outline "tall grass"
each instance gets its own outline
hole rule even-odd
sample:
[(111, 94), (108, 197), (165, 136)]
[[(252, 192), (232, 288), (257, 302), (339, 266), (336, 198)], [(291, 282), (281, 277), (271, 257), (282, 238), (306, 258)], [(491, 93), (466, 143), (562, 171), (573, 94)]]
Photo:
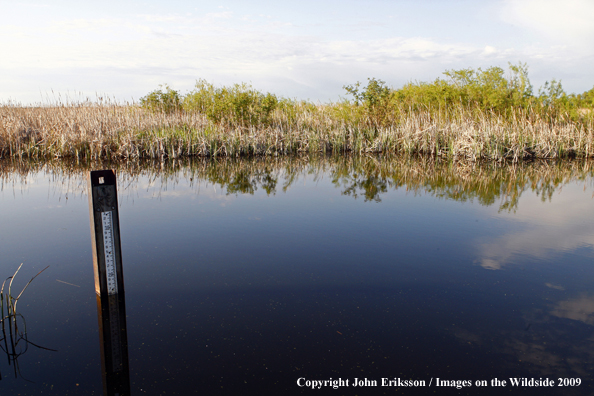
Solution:
[(510, 66), (510, 75), (506, 78), (502, 69), (447, 71), (448, 80), (437, 79), (434, 83), (410, 83), (398, 89), (389, 88), (382, 80), (371, 79), (363, 88), (360, 83), (344, 88), (354, 99), (325, 104), (283, 99), (269, 93), (262, 93), (245, 84), (237, 84), (231, 87), (216, 87), (200, 79), (193, 91), (184, 96), (166, 86), (145, 96), (139, 104), (121, 104), (105, 102), (56, 103), (52, 106), (24, 107), (12, 104), (0, 106), (0, 157), (99, 159), (179, 158), (185, 156), (226, 156), (281, 155), (307, 153), (379, 153), (418, 154), (456, 159), (519, 160), (529, 158), (591, 157), (594, 153), (594, 89), (579, 95), (565, 95), (559, 82), (548, 83), (534, 96), (525, 66)]

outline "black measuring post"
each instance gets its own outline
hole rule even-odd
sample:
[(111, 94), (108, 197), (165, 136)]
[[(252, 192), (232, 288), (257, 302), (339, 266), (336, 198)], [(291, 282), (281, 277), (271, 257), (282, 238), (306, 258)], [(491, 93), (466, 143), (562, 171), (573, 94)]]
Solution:
[(125, 301), (117, 195), (116, 177), (113, 170), (102, 170), (100, 171), (91, 171), (88, 178), (90, 220), (94, 271), (100, 339), (104, 394), (111, 396), (130, 396), (129, 366), (127, 340)]
[(100, 171), (91, 171), (88, 179), (89, 191), (89, 204), (93, 250), (95, 285), (96, 293), (100, 295), (113, 295), (124, 291), (122, 264), (118, 206), (117, 197), (116, 177), (113, 170), (104, 170)]

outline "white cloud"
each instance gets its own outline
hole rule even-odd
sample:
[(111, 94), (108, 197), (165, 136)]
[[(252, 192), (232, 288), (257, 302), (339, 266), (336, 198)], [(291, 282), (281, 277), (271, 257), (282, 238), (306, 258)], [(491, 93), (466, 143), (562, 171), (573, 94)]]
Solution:
[[(500, 32), (510, 28), (496, 16), (480, 20), (490, 24), (488, 29), (502, 29), (492, 34), (473, 25), (463, 30), (461, 20), (477, 25), (474, 15), (461, 15), (458, 22), (427, 15), (426, 5), (397, 6), (390, 3), (372, 2), (366, 11), (347, 6), (333, 17), (330, 3), (321, 2), (319, 6), (329, 12), (312, 14), (298, 7), (290, 8), (280, 4), (273, 7), (208, 7), (201, 5), (197, 9), (181, 6), (147, 5), (145, 13), (127, 7), (107, 11), (102, 7), (79, 6), (53, 7), (41, 11), (16, 4), (0, 17), (0, 37), (7, 38), (0, 41), (0, 71), (1, 101), (12, 99), (34, 102), (39, 92), (80, 90), (92, 95), (96, 90), (127, 99), (144, 95), (160, 83), (167, 83), (183, 91), (191, 88), (196, 78), (205, 78), (217, 84), (252, 82), (257, 88), (272, 91), (282, 96), (334, 100), (344, 93), (341, 86), (371, 77), (381, 78), (396, 87), (411, 80), (425, 81), (437, 78), (447, 69), (474, 67), (505, 66), (509, 62), (526, 61), (537, 74), (536, 87), (553, 78), (562, 78), (567, 91), (583, 91), (590, 88), (592, 75), (589, 71), (594, 50), (576, 49), (562, 41), (530, 43), (499, 40)], [(537, 32), (538, 37), (549, 37), (540, 31), (554, 12), (554, 3), (545, 1), (543, 15), (531, 19), (530, 12), (538, 4), (527, 0), (503, 3), (504, 17), (522, 30)], [(574, 37), (593, 29), (584, 24), (585, 7), (575, 24), (557, 28)], [(570, 11), (582, 7), (584, 3), (570, 1)], [(390, 14), (399, 14), (399, 22), (389, 21)], [(573, 80), (563, 77), (572, 72)], [(384, 9), (383, 14), (369, 12)], [(478, 34), (468, 35), (468, 29)]]
[[(6, 69), (18, 69), (29, 66), (38, 60), (44, 61), (35, 67), (46, 69), (70, 67), (109, 67), (120, 68), (137, 67), (141, 65), (171, 69), (201, 69), (208, 68), (225, 69), (229, 72), (238, 72), (246, 68), (257, 68), (263, 71), (316, 62), (334, 63), (338, 65), (358, 63), (377, 65), (406, 60), (427, 61), (438, 58), (445, 63), (460, 57), (480, 55), (482, 49), (463, 44), (443, 44), (429, 39), (417, 37), (409, 38), (399, 37), (367, 41), (347, 40), (328, 40), (314, 36), (295, 36), (264, 31), (248, 31), (238, 36), (232, 28), (220, 29), (220, 35), (202, 34), (207, 28), (203, 25), (171, 34), (171, 30), (114, 20), (75, 20), (50, 24), (47, 28), (41, 27), (28, 39), (22, 36), (20, 42), (0, 44), (3, 53), (18, 55), (13, 57), (8, 56), (0, 60), (0, 67)], [(53, 40), (36, 41), (35, 37), (53, 35)], [(13, 26), (4, 26), (0, 34), (8, 32)]]
[(488, 45), (486, 45), (482, 53), (485, 56), (489, 56), (496, 55), (498, 52), (496, 48)]
[[(56, 82), (63, 74), (79, 76), (78, 80), (89, 79), (81, 85), (71, 77), (67, 88), (122, 94), (109, 88), (97, 73), (98, 68), (110, 76), (134, 73), (136, 80), (143, 75), (146, 82), (142, 89), (117, 87), (136, 97), (155, 88), (155, 75), (161, 75), (157, 83), (170, 83), (176, 88), (191, 89), (196, 78), (205, 78), (226, 84), (244, 81), (260, 82), (260, 89), (271, 90), (282, 95), (293, 96), (290, 91), (280, 92), (276, 89), (280, 78), (285, 86), (313, 86), (319, 91), (332, 86), (341, 90), (342, 85), (373, 76), (384, 77), (409, 64), (422, 62), (435, 64), (434, 79), (444, 69), (443, 65), (459, 62), (465, 58), (474, 60), (483, 56), (481, 48), (462, 43), (443, 43), (424, 37), (393, 37), (369, 40), (334, 40), (321, 36), (295, 33), (292, 26), (274, 20), (261, 26), (245, 25), (229, 12), (207, 15), (198, 18), (176, 15), (141, 15), (134, 19), (105, 18), (56, 21), (29, 29), (26, 35), (22, 30), (18, 37), (0, 43), (0, 51), (7, 56), (0, 58), (0, 70), (10, 73), (24, 73), (32, 70), (47, 81), (36, 92), (52, 89), (62, 91), (65, 86)], [(6, 35), (15, 27), (9, 25), (0, 28), (0, 34)], [(402, 73), (400, 85), (412, 76)], [(26, 90), (26, 86), (16, 87), (12, 90)], [(36, 83), (34, 77), (24, 84)], [(185, 87), (175, 86), (179, 81)]]
[(566, 42), (570, 44), (580, 43), (589, 45), (591, 48), (594, 36), (594, 2), (590, 0), (505, 0), (501, 13), (503, 19), (513, 24), (526, 28), (531, 29), (552, 39)]

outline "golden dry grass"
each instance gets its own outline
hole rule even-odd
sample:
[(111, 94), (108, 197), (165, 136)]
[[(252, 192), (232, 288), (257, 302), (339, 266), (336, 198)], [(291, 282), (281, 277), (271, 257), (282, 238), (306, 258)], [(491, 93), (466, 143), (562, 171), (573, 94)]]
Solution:
[(99, 159), (177, 158), (184, 156), (222, 156), (281, 155), (307, 153), (375, 153), (418, 154), (476, 161), (480, 159), (516, 161), (529, 158), (589, 157), (593, 156), (594, 130), (592, 122), (577, 122), (562, 120), (547, 120), (531, 114), (525, 114), (504, 118), (491, 113), (476, 113), (460, 108), (442, 116), (426, 112), (405, 113), (385, 126), (373, 126), (368, 120), (356, 113), (356, 108), (344, 104), (314, 105), (308, 104), (298, 105), (292, 114), (277, 108), (268, 126), (246, 126), (227, 124), (215, 124), (200, 113), (180, 112), (169, 114), (149, 111), (136, 105), (82, 103), (41, 107), (0, 106), (0, 157)]

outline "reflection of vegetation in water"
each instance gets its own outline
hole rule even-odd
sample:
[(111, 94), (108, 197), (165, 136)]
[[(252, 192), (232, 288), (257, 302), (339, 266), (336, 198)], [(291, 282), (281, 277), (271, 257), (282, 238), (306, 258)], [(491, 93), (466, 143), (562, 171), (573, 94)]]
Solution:
[(375, 157), (349, 157), (341, 160), (332, 173), (333, 183), (343, 189), (343, 194), (355, 197), (362, 194), (366, 201), (381, 201), (380, 195), (391, 189), (405, 188), (409, 191), (428, 193), (437, 197), (462, 201), (470, 201), (477, 199), (480, 204), (488, 206), (500, 200), (500, 210), (515, 210), (522, 193), (528, 189), (532, 190), (544, 200), (550, 200), (554, 191), (559, 187), (573, 180), (582, 180), (591, 175), (593, 170), (590, 161), (542, 161), (530, 163), (476, 163), (445, 161), (437, 161), (426, 158), (379, 159)]
[(227, 161), (222, 161), (219, 166), (224, 167), (230, 166), (232, 168), (223, 170), (214, 167), (207, 168), (206, 179), (213, 183), (217, 184), (226, 189), (227, 194), (253, 194), (260, 187), (264, 189), (268, 195), (276, 193), (276, 187), (278, 180), (278, 176), (271, 167), (260, 168), (240, 167), (233, 166), (237, 163), (233, 164)]
[(12, 293), (12, 284), (16, 276), (23, 264), (21, 264), (12, 276), (8, 277), (3, 283), (0, 292), (1, 329), (2, 333), (0, 340), (0, 347), (6, 354), (8, 358), (8, 363), (13, 366), (15, 378), (21, 375), (17, 359), (27, 351), (30, 344), (40, 349), (51, 350), (51, 349), (40, 346), (30, 341), (27, 335), (26, 321), (22, 314), (17, 312), (17, 305), (18, 301), (32, 281), (48, 267), (44, 268), (31, 278), (15, 299)]
[(41, 163), (21, 161), (0, 161), (0, 188), (13, 187), (26, 185), (29, 174), (41, 171), (48, 172), (54, 185), (68, 194), (85, 193), (86, 189), (85, 177), (87, 170), (111, 168), (117, 170), (121, 193), (137, 188), (141, 177), (148, 179), (151, 186), (160, 184), (161, 191), (185, 179), (193, 187), (197, 181), (205, 181), (218, 186), (229, 194), (253, 194), (261, 187), (268, 195), (276, 194), (279, 189), (285, 192), (302, 177), (309, 176), (317, 180), (327, 175), (343, 195), (371, 202), (380, 202), (383, 194), (393, 190), (404, 188), (408, 191), (427, 194), (440, 198), (462, 201), (472, 201), (476, 199), (481, 205), (492, 205), (498, 202), (501, 210), (515, 210), (522, 192), (532, 190), (544, 200), (550, 200), (554, 191), (573, 180), (585, 180), (593, 175), (592, 162), (587, 160), (543, 161), (512, 163), (498, 162), (463, 162), (442, 160), (425, 157), (357, 156), (318, 157), (314, 156), (286, 157), (281, 156), (246, 159), (220, 158), (216, 159), (190, 159), (167, 161), (136, 161), (107, 163), (86, 163), (53, 162)]

